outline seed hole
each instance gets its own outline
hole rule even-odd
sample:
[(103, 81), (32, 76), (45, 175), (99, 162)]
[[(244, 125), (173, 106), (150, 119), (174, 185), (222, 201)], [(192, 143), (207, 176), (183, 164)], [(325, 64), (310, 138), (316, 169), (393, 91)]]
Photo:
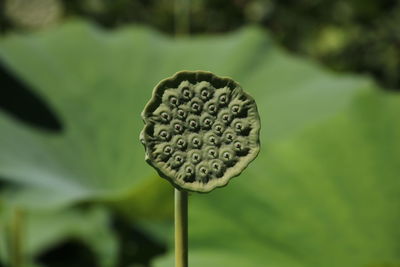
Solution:
[(198, 103), (194, 102), (192, 105), (193, 110), (198, 111), (200, 110), (200, 105)]
[(228, 160), (232, 157), (231, 156), (228, 152), (224, 152), (223, 157)]
[(168, 155), (171, 154), (172, 150), (173, 149), (169, 146), (166, 146), (164, 149), (164, 153)]
[(197, 128), (197, 122), (193, 120), (192, 119), (189, 123), (190, 127), (193, 128)]
[(207, 89), (203, 89), (201, 92), (201, 96), (206, 99), (207, 98), (209, 97), (209, 91), (208, 93)]
[(186, 98), (190, 98), (191, 94), (191, 93), (188, 87), (183, 87), (182, 92), (184, 97)]
[(185, 144), (184, 140), (180, 139), (177, 141), (178, 146), (183, 147)]
[(186, 115), (185, 111), (181, 110), (183, 109), (178, 109), (178, 116), (182, 118), (184, 118)]
[(213, 104), (211, 104), (211, 106), (210, 104), (208, 108), (210, 113), (215, 113), (216, 109), (216, 106)]
[(172, 96), (171, 98), (170, 96), (170, 103), (173, 105), (177, 105), (178, 103), (178, 101), (176, 97)]
[(227, 100), (227, 98), (225, 94), (224, 94), (220, 96), (219, 100), (221, 104), (226, 104)]
[(166, 112), (162, 112), (161, 115), (162, 118), (167, 121), (171, 118), (169, 116)]
[(182, 126), (179, 124), (175, 124), (174, 127), (177, 132), (181, 132), (182, 130)]
[(164, 130), (163, 129), (160, 133), (160, 136), (164, 139), (166, 139), (168, 137), (168, 133)]

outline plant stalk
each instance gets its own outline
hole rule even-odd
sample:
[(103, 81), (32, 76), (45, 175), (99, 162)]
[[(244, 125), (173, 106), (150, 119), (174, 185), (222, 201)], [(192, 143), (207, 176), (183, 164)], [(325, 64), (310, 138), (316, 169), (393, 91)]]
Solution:
[(14, 208), (16, 209), (13, 211), (12, 220), (11, 218), (10, 230), (9, 235), (10, 233), (10, 240), (9, 238), (10, 244), (10, 252), (9, 250), (10, 256), (10, 265), (13, 267), (23, 267), (24, 265), (24, 257), (23, 253), (22, 242), (23, 220), (24, 214), (22, 210), (18, 208)]
[(175, 189), (175, 267), (188, 267), (188, 194), (186, 191)]

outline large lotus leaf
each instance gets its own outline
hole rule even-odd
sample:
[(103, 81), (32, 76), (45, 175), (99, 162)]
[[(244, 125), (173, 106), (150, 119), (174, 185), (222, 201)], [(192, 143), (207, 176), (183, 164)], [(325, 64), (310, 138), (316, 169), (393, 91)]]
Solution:
[[(115, 32), (105, 32), (83, 22), (72, 22), (47, 32), (20, 36), (8, 36), (0, 40), (0, 59), (41, 98), (49, 105), (63, 124), (62, 133), (50, 133), (24, 124), (4, 112), (0, 112), (0, 177), (10, 183), (19, 185), (23, 191), (17, 197), (19, 205), (60, 205), (86, 199), (121, 196), (130, 194), (147, 177), (154, 176), (154, 171), (144, 163), (144, 151), (137, 139), (143, 124), (139, 114), (150, 97), (152, 89), (158, 81), (182, 69), (211, 71), (220, 76), (230, 76), (240, 83), (257, 101), (260, 114), (264, 119), (261, 142), (271, 142), (290, 136), (335, 114), (350, 103), (354, 95), (368, 87), (364, 79), (332, 75), (321, 70), (316, 66), (291, 57), (278, 49), (261, 29), (247, 28), (235, 33), (219, 37), (198, 37), (191, 39), (171, 39), (144, 28), (128, 28)], [(244, 185), (246, 180), (238, 177)]]
[[(356, 97), (353, 105), (317, 126), (310, 127), (297, 136), (269, 144), (261, 153), (253, 167), (240, 178), (245, 181), (208, 195), (192, 195), (190, 201), (189, 219), (190, 253), (190, 266), (268, 266), (291, 267), (295, 266), (314, 267), (324, 266), (328, 267), (357, 266), (371, 267), (396, 266), (400, 264), (399, 244), (400, 230), (400, 125), (398, 117), (400, 113), (400, 95), (392, 95), (385, 93), (369, 93)], [(172, 254), (157, 261), (156, 266), (173, 266)]]

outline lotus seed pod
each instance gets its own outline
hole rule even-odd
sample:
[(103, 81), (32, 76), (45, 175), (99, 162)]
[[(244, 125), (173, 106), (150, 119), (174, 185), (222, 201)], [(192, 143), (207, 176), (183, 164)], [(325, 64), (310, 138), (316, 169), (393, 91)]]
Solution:
[(238, 176), (257, 155), (260, 148), (259, 140), (260, 122), (256, 104), (253, 98), (243, 91), (239, 84), (228, 78), (218, 77), (211, 73), (200, 71), (194, 72), (182, 71), (169, 78), (162, 81), (154, 88), (153, 95), (141, 114), (145, 124), (140, 136), (141, 141), (145, 148), (146, 161), (157, 170), (161, 177), (166, 178), (177, 188), (196, 192), (209, 192), (215, 188), (225, 186), (231, 178)]

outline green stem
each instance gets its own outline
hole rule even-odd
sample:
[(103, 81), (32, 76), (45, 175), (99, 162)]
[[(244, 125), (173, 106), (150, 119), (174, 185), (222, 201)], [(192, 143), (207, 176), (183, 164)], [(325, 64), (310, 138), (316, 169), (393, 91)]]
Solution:
[(24, 264), (23, 260), (24, 256), (23, 257), (22, 239), (22, 235), (23, 219), (24, 215), (22, 210), (18, 208), (15, 208), (12, 217), (10, 228), (10, 265), (13, 267), (22, 267)]
[(190, 0), (175, 0), (175, 32), (177, 36), (180, 35), (188, 35), (190, 31)]
[(188, 193), (185, 191), (181, 191), (175, 188), (175, 267), (188, 267)]

